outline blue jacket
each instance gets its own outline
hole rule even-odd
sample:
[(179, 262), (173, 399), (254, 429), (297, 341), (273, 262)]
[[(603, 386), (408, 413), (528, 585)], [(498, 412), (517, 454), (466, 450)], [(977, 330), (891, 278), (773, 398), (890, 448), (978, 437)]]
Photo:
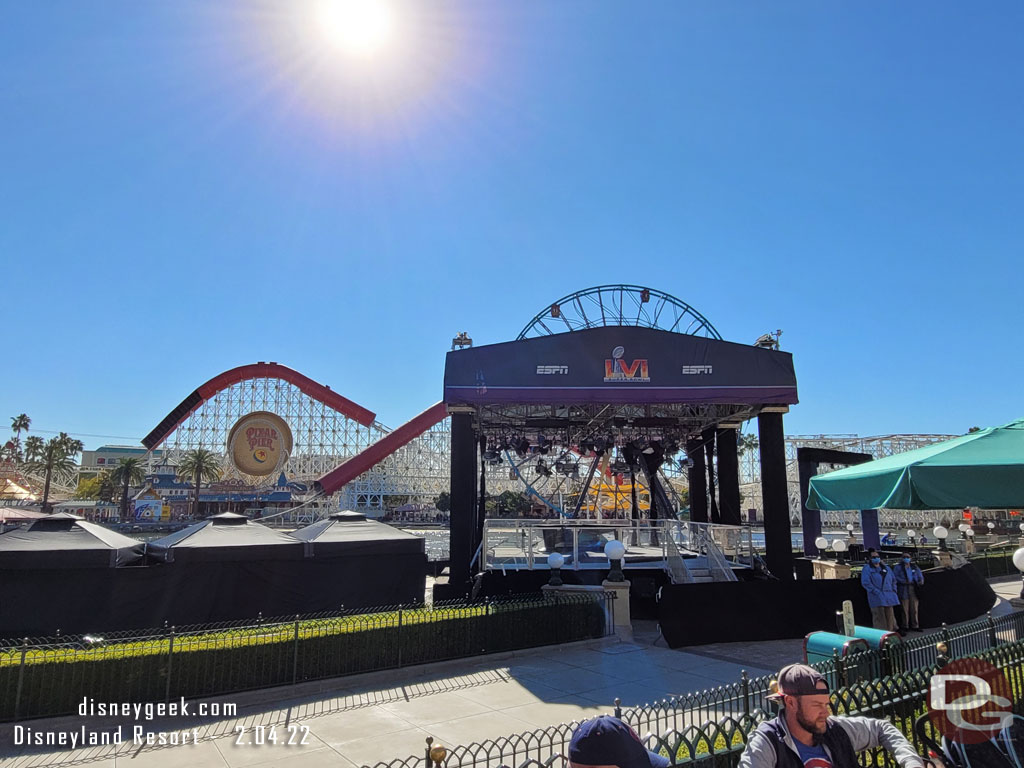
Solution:
[(861, 582), (867, 593), (870, 608), (898, 605), (900, 601), (897, 593), (895, 580), (892, 571), (884, 563), (876, 567), (867, 562), (864, 567), (861, 574)]
[(896, 583), (898, 596), (901, 600), (908, 599), (910, 595), (912, 586), (917, 585), (923, 585), (924, 581), (923, 575), (920, 569), (912, 563), (908, 565), (901, 562), (892, 568)]

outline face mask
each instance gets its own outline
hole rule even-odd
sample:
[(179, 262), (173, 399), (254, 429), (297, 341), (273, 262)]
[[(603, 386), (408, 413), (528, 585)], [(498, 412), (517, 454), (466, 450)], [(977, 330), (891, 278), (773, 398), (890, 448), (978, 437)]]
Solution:
[(903, 563), (905, 564), (909, 564), (911, 563), (911, 559), (909, 558), (903, 558)]
[(879, 564), (880, 562), (880, 558), (876, 557), (872, 557), (871, 559), (871, 563), (874, 564)]

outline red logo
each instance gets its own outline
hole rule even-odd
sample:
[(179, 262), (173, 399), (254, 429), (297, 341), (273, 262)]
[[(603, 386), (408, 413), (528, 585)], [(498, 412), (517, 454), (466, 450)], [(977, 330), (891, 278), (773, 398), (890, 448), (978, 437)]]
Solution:
[(605, 382), (636, 382), (645, 383), (650, 381), (648, 359), (636, 359), (628, 363), (624, 358), (624, 347), (618, 346), (613, 349), (611, 358), (605, 360)]
[(979, 744), (992, 738), (1013, 721), (1011, 686), (1007, 679), (999, 669), (982, 659), (967, 658), (952, 661), (932, 676), (928, 706), (930, 719), (937, 730), (949, 740), (963, 744)]

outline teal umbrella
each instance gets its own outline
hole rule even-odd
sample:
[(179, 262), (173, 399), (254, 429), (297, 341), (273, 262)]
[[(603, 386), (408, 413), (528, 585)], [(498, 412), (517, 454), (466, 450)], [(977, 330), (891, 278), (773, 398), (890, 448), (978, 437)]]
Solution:
[(911, 451), (875, 460), (811, 478), (807, 503), (808, 508), (823, 510), (845, 510), (887, 508), (900, 509), (949, 509), (970, 506), (985, 508), (1009, 508), (1024, 507), (1024, 418), (999, 427), (990, 428)]

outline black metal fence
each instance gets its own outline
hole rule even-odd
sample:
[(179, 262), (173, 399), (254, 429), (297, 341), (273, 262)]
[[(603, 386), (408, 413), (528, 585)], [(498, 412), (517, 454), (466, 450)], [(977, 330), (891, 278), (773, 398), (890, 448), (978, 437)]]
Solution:
[(114, 633), (103, 636), (63, 636), (0, 642), (0, 721), (70, 714), (86, 696), (98, 701), (153, 702), (209, 696), (477, 655), (601, 637), (611, 633), (612, 592), (574, 594), (524, 595), (477, 601), (452, 601), (429, 606), (390, 606), (350, 615), (340, 613), (259, 620), (248, 623), (229, 623)]
[[(830, 680), (835, 714), (854, 714), (888, 718), (908, 736), (923, 755), (926, 747), (912, 730), (914, 717), (923, 714), (932, 670), (947, 658), (983, 657), (1004, 671), (1015, 691), (1024, 691), (1024, 611), (997, 618), (989, 616), (885, 648), (813, 664)], [(616, 707), (615, 714), (631, 725), (646, 741), (650, 749), (674, 758), (675, 764), (707, 768), (734, 768), (749, 736), (758, 723), (774, 715), (774, 705), (769, 700), (771, 676), (751, 678), (744, 672), (736, 683), (630, 708)], [(500, 766), (562, 766), (575, 723), (557, 725), (487, 742), (458, 746), (436, 754), (444, 768), (496, 768)], [(425, 754), (376, 764), (373, 768), (432, 768), (429, 742)], [(889, 757), (880, 751), (861, 755), (861, 763), (865, 768), (896, 767)]]

